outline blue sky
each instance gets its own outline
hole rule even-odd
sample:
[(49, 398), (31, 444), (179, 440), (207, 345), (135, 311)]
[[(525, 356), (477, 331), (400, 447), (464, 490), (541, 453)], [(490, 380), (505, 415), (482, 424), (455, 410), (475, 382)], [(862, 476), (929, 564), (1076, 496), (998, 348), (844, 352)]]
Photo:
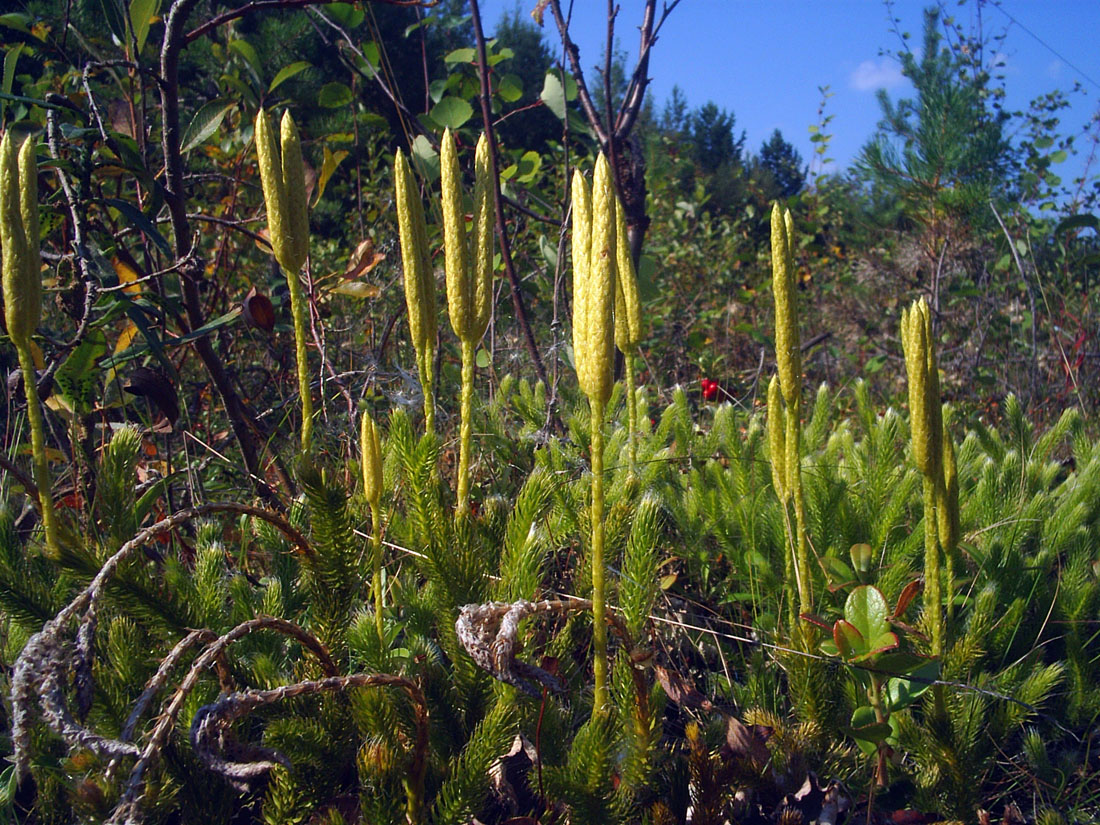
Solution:
[[(691, 108), (712, 101), (733, 112), (753, 152), (778, 127), (808, 163), (813, 156), (809, 127), (817, 122), (822, 86), (828, 85), (833, 95), (826, 104), (826, 113), (834, 116), (829, 128), (834, 136), (829, 153), (842, 167), (849, 165), (880, 119), (875, 90), (885, 87), (893, 97), (904, 96), (910, 88), (900, 73), (897, 61), (884, 52), (903, 47), (891, 24), (891, 11), (916, 48), (920, 43), (924, 2), (897, 0), (890, 9), (878, 0), (683, 0), (666, 21), (650, 62), (651, 90), (659, 111), (674, 85), (682, 87)], [(981, 25), (987, 33), (1008, 32), (998, 59), (1003, 63), (1009, 108), (1024, 108), (1033, 97), (1056, 88), (1070, 89), (1078, 79), (1085, 93), (1072, 95), (1073, 107), (1062, 115), (1065, 132), (1082, 131), (1100, 107), (1100, 3), (1096, 0), (1003, 0), (998, 4), (944, 4), (966, 27)], [(606, 35), (606, 1), (574, 0), (573, 35), (588, 73), (600, 59)], [(616, 29), (619, 46), (634, 58), (644, 0), (616, 0), (620, 8)], [(489, 32), (504, 11), (517, 7), (516, 0), (482, 0), (481, 7)], [(1067, 181), (1085, 165), (1082, 157), (1068, 160), (1059, 172)], [(556, 30), (547, 11), (545, 33), (553, 46)], [(518, 6), (526, 15), (536, 0), (521, 0)], [(1087, 155), (1087, 143), (1079, 138), (1078, 145)]]

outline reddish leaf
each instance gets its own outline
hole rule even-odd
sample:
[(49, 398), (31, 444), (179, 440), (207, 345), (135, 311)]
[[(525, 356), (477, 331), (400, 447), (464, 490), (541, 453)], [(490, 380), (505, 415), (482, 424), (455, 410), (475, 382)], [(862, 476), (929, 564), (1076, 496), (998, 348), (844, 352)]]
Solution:
[(687, 680), (678, 673), (669, 670), (659, 665), (655, 665), (654, 670), (659, 683), (671, 700), (675, 703), (684, 707), (711, 710), (713, 707), (712, 703)]
[(259, 293), (254, 285), (242, 303), (242, 314), (247, 324), (252, 327), (269, 333), (273, 331), (275, 323), (275, 317), (273, 305), (265, 295)]
[(909, 583), (904, 587), (899, 596), (896, 607), (893, 614), (893, 618), (897, 619), (901, 619), (920, 590), (920, 581), (914, 580)]

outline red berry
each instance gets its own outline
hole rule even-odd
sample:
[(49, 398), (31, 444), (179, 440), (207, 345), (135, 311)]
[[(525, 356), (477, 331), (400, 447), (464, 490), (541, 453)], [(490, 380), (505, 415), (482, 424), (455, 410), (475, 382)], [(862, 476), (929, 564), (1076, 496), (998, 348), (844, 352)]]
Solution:
[(706, 401), (713, 401), (717, 399), (719, 386), (716, 381), (709, 379), (702, 379), (702, 388), (703, 396)]

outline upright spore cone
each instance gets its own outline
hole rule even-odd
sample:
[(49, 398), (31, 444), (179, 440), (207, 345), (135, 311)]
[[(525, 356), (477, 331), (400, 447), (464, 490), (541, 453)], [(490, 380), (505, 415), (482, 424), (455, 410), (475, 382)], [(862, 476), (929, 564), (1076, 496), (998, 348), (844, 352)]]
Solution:
[(789, 211), (784, 215), (781, 211), (779, 205), (775, 203), (771, 215), (771, 240), (774, 299), (775, 303), (775, 342), (778, 372), (783, 396), (788, 404), (794, 404), (801, 391), (801, 350), (794, 279), (793, 257), (791, 249), (793, 223)]
[(461, 178), (454, 138), (448, 129), (444, 134), (440, 156), (448, 311), (455, 334), (464, 342), (474, 343), (482, 337), (488, 324), (491, 299), (493, 216), (489, 176), (488, 143), (484, 136), (479, 140), (475, 156), (475, 181), (472, 232), (472, 250), (466, 230)]
[(426, 428), (434, 432), (433, 361), (437, 331), (437, 313), (434, 275), (432, 271), (423, 206), (408, 163), (403, 152), (398, 151), (394, 164), (395, 197), (404, 274), (404, 284), (409, 327), (417, 358), (418, 370), (423, 390)]
[(308, 210), (305, 192), (304, 171), (299, 134), (288, 111), (281, 120), (280, 139), (278, 143), (266, 112), (262, 108), (256, 116), (255, 135), (261, 180), (267, 210), (270, 239), (276, 259), (285, 271), (296, 274), (304, 265), (309, 245)]
[(3, 250), (2, 274), (5, 320), (9, 334), (16, 343), (29, 340), (41, 317), (41, 291), (37, 180), (34, 139), (28, 136), (17, 153), (9, 130), (0, 142), (0, 244)]
[(641, 328), (640, 305), (638, 294), (637, 278), (631, 254), (624, 212), (621, 203), (616, 202), (616, 275), (615, 298), (615, 339), (617, 347), (625, 354), (636, 351), (641, 339)]
[(383, 487), (382, 464), (382, 456), (379, 433), (377, 426), (370, 414), (365, 412), (361, 416), (360, 436), (361, 450), (362, 473), (365, 497), (372, 506), (377, 507), (380, 501)]
[[(605, 404), (611, 394), (614, 341), (614, 279), (616, 247), (615, 200), (610, 167), (602, 153), (595, 164), (591, 206), (591, 232), (585, 256), (583, 237), (580, 252), (583, 266), (579, 268), (574, 261), (574, 353), (580, 386), (589, 398)], [(576, 231), (578, 196), (574, 193), (574, 218)], [(574, 240), (574, 253), (578, 251)]]

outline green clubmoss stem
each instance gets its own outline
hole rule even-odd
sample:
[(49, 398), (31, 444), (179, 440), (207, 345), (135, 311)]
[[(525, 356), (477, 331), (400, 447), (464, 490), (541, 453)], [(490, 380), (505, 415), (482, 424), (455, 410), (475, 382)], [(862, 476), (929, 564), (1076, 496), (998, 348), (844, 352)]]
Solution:
[(593, 396), (590, 400), (591, 420), (591, 458), (592, 480), (591, 515), (591, 557), (592, 575), (594, 679), (593, 717), (604, 716), (609, 712), (607, 679), (607, 640), (604, 553), (604, 539), (603, 424), (605, 402)]
[(51, 558), (58, 558), (60, 554), (58, 541), (58, 527), (51, 490), (52, 484), (47, 460), (44, 430), (44, 420), (37, 392), (37, 379), (30, 347), (24, 342), (16, 342), (17, 354), (23, 377), (23, 383), (27, 404), (27, 417), (30, 428), (33, 460), (33, 473), (38, 492), (47, 550)]
[(469, 516), (470, 461), (472, 430), (472, 412), (474, 389), (475, 343), (470, 340), (462, 340), (461, 345), (462, 371), (461, 376), (459, 469), (457, 480), (457, 493), (456, 514), (461, 517)]
[(637, 473), (637, 407), (635, 377), (635, 357), (633, 352), (624, 352), (624, 377), (626, 393), (626, 403), (628, 427), (628, 464), (630, 475), (634, 477)]

